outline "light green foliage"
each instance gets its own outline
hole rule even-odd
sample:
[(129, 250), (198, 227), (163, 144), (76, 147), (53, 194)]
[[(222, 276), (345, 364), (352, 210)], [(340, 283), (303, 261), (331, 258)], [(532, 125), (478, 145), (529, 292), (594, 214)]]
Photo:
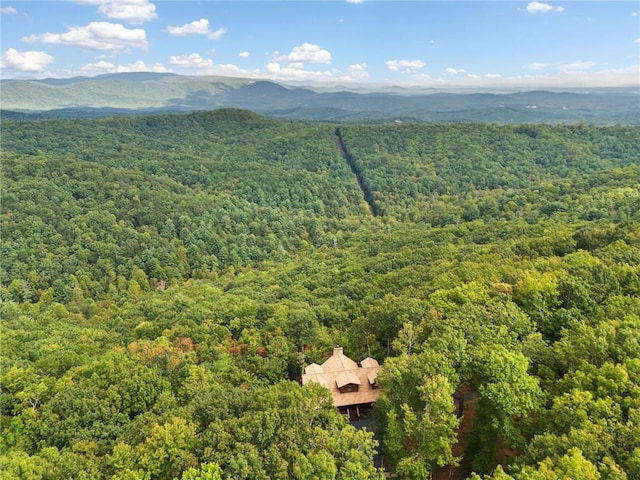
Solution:
[[(579, 448), (573, 448), (555, 462), (548, 458), (539, 463), (537, 467), (525, 467), (512, 478), (515, 480), (551, 480), (577, 479), (584, 480), (600, 480), (602, 477), (596, 466), (584, 457)], [(501, 480), (503, 477), (495, 475), (494, 480)]]
[(386, 394), (379, 402), (379, 408), (384, 415), (385, 427), (384, 445), (386, 453), (401, 478), (414, 479), (427, 479), (435, 466), (454, 465), (458, 462), (452, 452), (452, 445), (456, 440), (456, 429), (460, 421), (455, 415), (452, 401), (453, 389), (450, 379), (438, 372), (448, 372), (453, 376), (451, 366), (447, 370), (446, 360), (436, 354), (421, 353), (413, 356), (404, 355), (388, 360), (379, 381)]
[(150, 435), (138, 449), (139, 463), (142, 470), (150, 474), (151, 479), (175, 478), (182, 472), (197, 465), (197, 459), (194, 453), (195, 445), (197, 440), (194, 425), (179, 417), (174, 417), (168, 422), (161, 425), (155, 425), (152, 429)]
[(521, 418), (539, 409), (542, 398), (542, 393), (539, 388), (538, 381), (527, 372), (529, 363), (524, 354), (509, 351), (503, 347), (494, 345), (474, 351), (475, 361), (479, 363), (477, 384), (482, 406), (486, 405), (492, 412), (493, 418), (491, 422), (497, 429), (499, 434), (511, 443), (517, 440), (517, 433), (513, 432), (512, 419)]
[(609, 475), (614, 475), (619, 470), (623, 473), (633, 471), (632, 452), (639, 447), (638, 436), (640, 432), (637, 413), (640, 409), (640, 397), (638, 391), (637, 358), (624, 364), (615, 365), (606, 363), (600, 367), (585, 365), (579, 370), (566, 374), (557, 387), (564, 392), (556, 396), (547, 414), (545, 433), (535, 436), (528, 449), (527, 455), (530, 459), (539, 461), (546, 456), (553, 457), (571, 447), (580, 448), (585, 457), (595, 464), (602, 464), (600, 468)]
[(81, 480), (91, 480), (100, 476), (100, 472), (94, 458), (84, 452), (60, 451), (54, 447), (42, 448), (36, 455), (29, 455), (23, 451), (15, 450), (10, 452), (6, 455), (0, 457), (0, 469), (3, 479), (12, 480), (46, 480), (60, 478), (77, 478)]
[(528, 424), (527, 416), (539, 412), (542, 405), (543, 395), (537, 379), (528, 373), (529, 360), (520, 352), (513, 352), (500, 345), (486, 344), (473, 351), (476, 375), (474, 382), (478, 387), (479, 400), (474, 427), (472, 440), (469, 446), (469, 453), (473, 454), (472, 465), (475, 471), (487, 471), (493, 461), (498, 440), (502, 439), (510, 445), (521, 448), (525, 443), (524, 427)]
[(222, 480), (222, 476), (223, 472), (217, 464), (213, 463), (202, 464), (198, 469), (195, 468), (191, 468), (184, 472), (180, 480)]
[[(583, 480), (599, 480), (602, 478), (596, 467), (582, 456), (580, 450), (574, 449), (569, 454), (562, 457), (557, 465), (548, 458), (544, 461), (539, 463), (537, 468), (531, 467), (526, 467), (513, 475), (506, 474), (500, 465), (498, 466), (492, 475), (486, 475), (482, 477), (474, 473), (469, 480)], [(616, 478), (614, 477), (605, 477), (608, 478)]]

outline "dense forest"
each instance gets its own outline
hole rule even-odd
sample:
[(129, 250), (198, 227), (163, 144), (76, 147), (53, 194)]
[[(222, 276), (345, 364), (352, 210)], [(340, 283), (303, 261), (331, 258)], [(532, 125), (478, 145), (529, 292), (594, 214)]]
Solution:
[[(640, 128), (635, 126), (446, 124), (344, 125), (278, 121), (237, 109), (176, 115), (2, 122), (0, 389), (0, 470), (6, 479), (210, 480), (215, 479), (383, 479), (470, 478), (488, 480), (586, 479), (629, 480), (640, 478)], [(379, 379), (382, 395), (374, 411), (377, 433), (356, 429), (333, 406), (329, 392), (320, 385), (299, 385), (304, 363), (325, 361), (337, 344), (352, 358), (374, 357), (385, 367)], [(382, 449), (386, 473), (374, 467), (373, 457)]]

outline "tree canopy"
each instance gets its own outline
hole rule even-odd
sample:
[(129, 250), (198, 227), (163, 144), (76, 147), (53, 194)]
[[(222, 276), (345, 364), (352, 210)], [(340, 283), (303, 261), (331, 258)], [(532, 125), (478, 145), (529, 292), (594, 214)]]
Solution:
[[(372, 458), (382, 450), (387, 470), (398, 478), (423, 479), (456, 464), (461, 475), (498, 479), (575, 478), (630, 479), (640, 477), (640, 128), (622, 126), (445, 124), (364, 126), (275, 121), (239, 109), (181, 115), (1, 122), (3, 151), (1, 220), (0, 311), (0, 469), (8, 479), (88, 478), (95, 479), (380, 479)], [(338, 343), (351, 358), (374, 357), (385, 367), (378, 380), (382, 394), (375, 411), (378, 434), (354, 428), (332, 405), (329, 393), (319, 385), (298, 385), (304, 364), (324, 361)], [(473, 412), (470, 437), (459, 445), (459, 426)], [(453, 400), (472, 406), (461, 418)]]

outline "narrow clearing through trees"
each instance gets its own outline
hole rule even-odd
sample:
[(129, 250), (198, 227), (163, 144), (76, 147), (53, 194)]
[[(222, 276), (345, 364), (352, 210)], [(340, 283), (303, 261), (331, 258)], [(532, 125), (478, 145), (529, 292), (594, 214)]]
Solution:
[(375, 217), (379, 215), (379, 212), (373, 198), (373, 194), (366, 182), (361, 171), (355, 162), (351, 154), (347, 149), (344, 142), (340, 129), (336, 128), (335, 135), (336, 133), (336, 142), (337, 146), (356, 178), (359, 186), (363, 193), (364, 198), (369, 208), (371, 215)]

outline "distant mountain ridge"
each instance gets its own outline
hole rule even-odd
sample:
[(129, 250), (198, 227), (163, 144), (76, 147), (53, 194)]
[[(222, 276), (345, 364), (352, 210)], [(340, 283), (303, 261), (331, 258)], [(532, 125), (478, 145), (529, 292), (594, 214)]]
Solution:
[(366, 122), (377, 123), (395, 121), (424, 122), (444, 122), (551, 123), (640, 124), (640, 94), (637, 89), (598, 89), (594, 91), (562, 92), (540, 90), (508, 93), (454, 93), (415, 88), (387, 87), (376, 90), (360, 86), (358, 91), (348, 90), (344, 87), (318, 88), (285, 85), (266, 80), (212, 76), (184, 76), (168, 73), (139, 72), (61, 79), (27, 80), (5, 80), (1, 82), (0, 96), (4, 118), (25, 118), (126, 115), (218, 109), (231, 107), (247, 109), (266, 115), (281, 118), (343, 122)]

